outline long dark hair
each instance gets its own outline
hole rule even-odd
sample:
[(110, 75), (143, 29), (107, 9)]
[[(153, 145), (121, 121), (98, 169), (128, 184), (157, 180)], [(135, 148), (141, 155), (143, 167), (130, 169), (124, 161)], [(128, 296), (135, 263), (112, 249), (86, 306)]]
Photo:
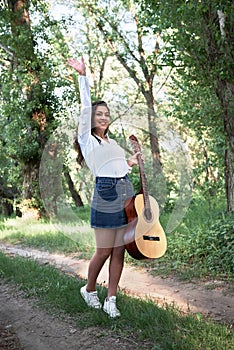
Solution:
[[(108, 110), (110, 112), (109, 108), (106, 102), (101, 100), (99, 100), (92, 103), (91, 122), (91, 133), (97, 140), (100, 144), (100, 140), (95, 136), (95, 127), (93, 126), (94, 124), (94, 118), (96, 110), (98, 106), (105, 106)], [(76, 129), (74, 140), (74, 147), (77, 152), (77, 156), (76, 159), (79, 165), (82, 165), (84, 159), (78, 140), (78, 129)], [(108, 126), (104, 132), (105, 136), (110, 128)]]

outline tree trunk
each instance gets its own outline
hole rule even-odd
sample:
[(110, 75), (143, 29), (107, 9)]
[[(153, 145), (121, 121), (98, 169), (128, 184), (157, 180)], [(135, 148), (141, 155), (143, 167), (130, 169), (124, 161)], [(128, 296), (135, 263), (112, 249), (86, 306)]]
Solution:
[(0, 179), (0, 205), (2, 214), (7, 217), (13, 214), (14, 209), (13, 208), (13, 204), (14, 196), (16, 192), (15, 190), (4, 185), (2, 179)]
[(159, 143), (159, 139), (156, 122), (156, 114), (154, 106), (154, 99), (153, 95), (152, 90), (145, 92), (147, 91), (142, 92), (145, 98), (148, 112), (147, 112), (150, 143), (152, 159), (152, 173), (151, 171), (152, 180), (151, 187), (152, 195), (154, 195), (157, 200), (160, 207), (165, 203), (166, 195), (165, 180), (162, 168), (161, 156), (160, 151)]
[(15, 19), (15, 23), (18, 24), (25, 24), (29, 25), (30, 22), (28, 8), (29, 0), (7, 0), (8, 5), (9, 9), (11, 9), (13, 13), (15, 13), (19, 12), (20, 16)]
[[(8, 6), (12, 13), (11, 20), (11, 28), (13, 40), (13, 46), (14, 56), (16, 59), (12, 66), (15, 70), (19, 69), (17, 65), (24, 66), (25, 75), (29, 73), (34, 79), (32, 84), (27, 86), (23, 85), (20, 88), (29, 105), (40, 96), (40, 84), (36, 64), (37, 58), (34, 52), (34, 45), (33, 36), (30, 25), (30, 17), (28, 8), (30, 0), (8, 0)], [(41, 201), (40, 201), (38, 180), (40, 161), (40, 149), (42, 149), (45, 143), (42, 133), (45, 127), (46, 121), (45, 111), (38, 111), (35, 107), (29, 115), (25, 109), (25, 115), (28, 119), (28, 127), (26, 124), (28, 134), (32, 133), (36, 128), (37, 135), (32, 137), (38, 144), (38, 151), (31, 157), (26, 156), (19, 159), (24, 165), (22, 193), (22, 200), (28, 200), (29, 208), (32, 206), (31, 199), (33, 198), (36, 208), (39, 208)], [(32, 120), (39, 126), (32, 130), (32, 124), (30, 124)], [(45, 101), (41, 101), (42, 107), (44, 109), (43, 102)], [(19, 43), (21, 47), (19, 50)]]
[(156, 127), (156, 123), (155, 119), (156, 117), (156, 113), (154, 107), (154, 101), (153, 94), (149, 92), (143, 94), (144, 95), (146, 100), (148, 113), (148, 118), (149, 132), (151, 149), (153, 165), (153, 171), (155, 175), (156, 176), (162, 172), (162, 167), (159, 143), (158, 133)]
[(70, 192), (75, 203), (76, 207), (83, 207), (84, 205), (80, 196), (78, 192), (76, 191), (73, 180), (72, 179), (68, 170), (66, 168), (64, 171), (64, 175), (67, 181)]
[(25, 199), (32, 199), (32, 198), (34, 194), (34, 183), (37, 182), (38, 178), (38, 165), (33, 163), (34, 162), (30, 162), (24, 165), (24, 175), (22, 191), (22, 197)]
[(3, 199), (0, 202), (1, 207), (2, 205), (2, 214), (4, 217), (8, 217), (12, 215), (13, 213), (14, 212), (12, 203), (7, 199)]
[(223, 110), (224, 128), (227, 138), (227, 148), (225, 152), (225, 183), (227, 203), (227, 212), (234, 212), (234, 118), (233, 114), (234, 110), (234, 84), (224, 81), (219, 80), (217, 90), (217, 95), (220, 101)]
[(17, 39), (20, 37), (20, 42), (23, 49), (17, 52), (16, 59), (25, 59), (25, 54), (28, 60), (34, 56), (34, 51), (33, 47), (34, 47), (32, 34), (30, 26), (30, 18), (28, 8), (29, 0), (8, 0), (8, 6), (14, 15), (11, 20), (11, 28), (13, 36), (15, 40), (16, 46), (18, 41)]
[[(205, 25), (204, 31), (207, 39), (208, 49), (208, 72), (210, 65), (211, 74), (213, 69), (216, 74), (218, 73), (217, 80), (216, 94), (220, 102), (223, 111), (222, 115), (226, 137), (225, 166), (225, 183), (227, 207), (227, 212), (234, 212), (234, 115), (233, 117), (234, 107), (233, 58), (233, 22), (231, 12), (233, 8), (230, 1), (229, 13), (225, 13), (221, 10), (221, 6), (216, 5), (210, 1), (207, 12), (203, 13), (203, 17)], [(216, 70), (218, 66), (220, 70)]]

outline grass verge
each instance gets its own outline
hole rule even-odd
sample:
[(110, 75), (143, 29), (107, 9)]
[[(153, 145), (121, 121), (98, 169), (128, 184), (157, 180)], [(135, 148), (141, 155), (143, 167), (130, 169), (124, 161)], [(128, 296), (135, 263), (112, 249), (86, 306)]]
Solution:
[[(134, 339), (138, 344), (137, 349), (174, 350), (189, 350), (193, 349), (210, 350), (218, 350), (231, 349), (234, 342), (234, 334), (232, 329), (226, 325), (218, 324), (208, 320), (202, 319), (201, 315), (186, 315), (177, 309), (167, 305), (163, 308), (156, 305), (150, 300), (142, 300), (132, 298), (123, 293), (118, 293), (118, 305), (121, 311), (121, 319), (110, 320), (106, 314), (100, 310), (92, 310), (87, 308), (79, 292), (80, 287), (84, 284), (84, 281), (64, 274), (53, 267), (40, 265), (32, 260), (18, 257), (12, 258), (6, 256), (0, 252), (0, 276), (4, 281), (16, 283), (18, 288), (24, 291), (27, 297), (36, 297), (41, 306), (51, 311), (61, 314), (67, 314), (75, 318), (79, 327), (97, 326), (110, 329), (114, 332), (130, 339)], [(101, 301), (103, 301), (106, 295), (106, 289), (100, 285), (98, 289)]]
[[(127, 253), (125, 259), (126, 263), (146, 267), (152, 274), (161, 275), (172, 275), (185, 280), (202, 279), (217, 279), (230, 282), (230, 288), (234, 289), (231, 285), (233, 280), (234, 256), (232, 253), (234, 249), (234, 215), (224, 215), (222, 211), (218, 214), (215, 210), (209, 212), (209, 208), (206, 203), (198, 202), (193, 203), (186, 217), (176, 231), (167, 235), (168, 247), (164, 256), (159, 259), (140, 261), (132, 259)], [(92, 230), (89, 225), (89, 208), (82, 208), (82, 210), (77, 209), (76, 222), (65, 221), (61, 223), (56, 223), (52, 224), (48, 222), (39, 221), (24, 221), (19, 218), (12, 218), (0, 221), (0, 240), (14, 244), (18, 244), (52, 252), (67, 253), (75, 253), (81, 258), (90, 259), (93, 254), (95, 247), (94, 235)]]

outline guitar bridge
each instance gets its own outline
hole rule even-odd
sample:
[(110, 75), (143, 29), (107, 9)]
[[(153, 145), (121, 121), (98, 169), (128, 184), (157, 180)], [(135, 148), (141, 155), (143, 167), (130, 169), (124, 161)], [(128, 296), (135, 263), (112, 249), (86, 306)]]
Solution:
[(143, 240), (154, 241), (160, 241), (160, 237), (156, 236), (151, 236), (143, 235)]

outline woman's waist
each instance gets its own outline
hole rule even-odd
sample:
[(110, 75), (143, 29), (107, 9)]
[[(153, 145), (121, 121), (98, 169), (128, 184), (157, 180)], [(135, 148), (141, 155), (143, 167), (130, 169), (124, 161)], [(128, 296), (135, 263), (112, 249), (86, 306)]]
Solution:
[(106, 182), (111, 182), (109, 181), (117, 182), (123, 180), (129, 179), (129, 178), (128, 174), (125, 174), (125, 175), (117, 177), (109, 176), (96, 176), (95, 181), (97, 182), (95, 183)]

